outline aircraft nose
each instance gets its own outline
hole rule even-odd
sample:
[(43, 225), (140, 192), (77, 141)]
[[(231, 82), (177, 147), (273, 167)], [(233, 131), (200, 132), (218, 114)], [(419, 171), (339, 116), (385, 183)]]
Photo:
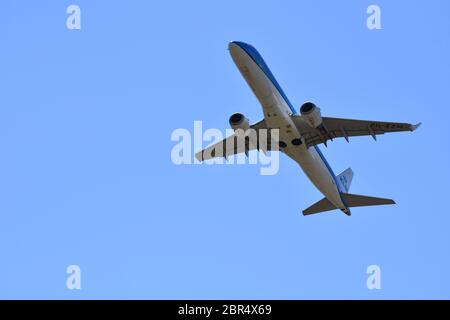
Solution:
[(237, 48), (238, 46), (237, 42), (235, 41), (231, 41), (230, 43), (229, 41), (228, 48), (230, 51), (231, 51)]
[(237, 64), (239, 65), (242, 63), (236, 61), (245, 60), (249, 55), (249, 51), (251, 48), (251, 46), (243, 42), (239, 41), (232, 41), (228, 43), (228, 48), (231, 55)]
[(236, 64), (240, 65), (241, 63), (240, 61), (242, 60), (244, 56), (243, 52), (244, 52), (242, 48), (237, 41), (233, 41), (228, 44), (228, 48), (229, 52), (233, 59)]
[(250, 45), (241, 41), (231, 41), (230, 43), (229, 41), (228, 48), (231, 49), (229, 50), (234, 49), (238, 47), (244, 49), (242, 48), (249, 47)]

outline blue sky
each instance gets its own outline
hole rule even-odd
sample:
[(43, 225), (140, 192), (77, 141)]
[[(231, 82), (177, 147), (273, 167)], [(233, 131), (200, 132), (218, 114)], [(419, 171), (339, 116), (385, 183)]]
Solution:
[[(450, 266), (449, 163), (448, 126), (450, 115), (450, 3), (446, 1), (235, 1), (20, 1), (4, 0), (0, 2), (0, 31), (3, 43), (0, 53), (0, 150), (0, 298), (138, 298), (269, 298), (274, 299), (329, 298), (450, 298)], [(227, 129), (229, 115), (241, 110), (253, 123), (262, 117), (261, 108), (229, 56), (226, 44), (231, 40), (247, 41), (259, 50), (296, 109), (306, 100), (313, 100), (326, 116), (423, 123), (419, 131), (381, 136), (376, 143), (369, 137), (331, 143), (322, 151), (336, 174), (351, 166), (355, 173), (351, 192), (396, 199), (397, 206), (355, 208), (350, 218), (337, 211), (303, 218), (300, 211), (322, 198), (297, 165), (282, 154), (279, 174), (272, 176), (261, 176), (257, 165), (232, 166), (174, 165), (171, 160), (171, 133), (178, 128), (192, 129), (194, 120), (202, 120), (205, 128)], [(381, 6), (382, 30), (367, 30), (366, 9), (371, 3)], [(80, 265), (82, 290), (66, 289), (66, 266), (74, 264)], [(66, 7), (73, 3), (81, 7), (81, 30), (66, 29)], [(366, 289), (366, 267), (373, 264), (380, 265), (382, 290)]]

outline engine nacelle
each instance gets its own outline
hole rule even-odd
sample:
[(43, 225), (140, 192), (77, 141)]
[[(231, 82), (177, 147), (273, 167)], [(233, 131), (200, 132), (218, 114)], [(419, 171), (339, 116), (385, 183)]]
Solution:
[(314, 103), (310, 102), (306, 102), (301, 106), (300, 111), (302, 117), (305, 122), (312, 127), (317, 128), (322, 125), (322, 117), (320, 112), (320, 108), (317, 107)]
[(236, 114), (231, 115), (229, 119), (229, 122), (232, 129), (236, 131), (237, 129), (241, 129), (245, 132), (246, 131), (250, 128), (249, 121), (243, 114), (239, 113), (234, 113)]

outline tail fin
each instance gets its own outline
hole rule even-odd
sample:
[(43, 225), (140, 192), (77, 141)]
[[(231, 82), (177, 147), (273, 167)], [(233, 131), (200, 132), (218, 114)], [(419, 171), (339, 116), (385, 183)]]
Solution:
[(353, 172), (351, 168), (349, 168), (347, 169), (337, 176), (338, 183), (341, 185), (342, 189), (344, 192), (348, 192), (350, 188), (353, 177)]
[[(380, 198), (358, 195), (351, 194), (345, 193), (341, 194), (345, 201), (348, 207), (354, 207), (369, 206), (382, 205), (395, 204), (395, 201), (391, 199)], [(323, 198), (323, 199), (317, 202), (308, 208), (303, 211), (303, 215), (309, 215), (318, 213), (332, 210), (337, 209), (327, 198)]]

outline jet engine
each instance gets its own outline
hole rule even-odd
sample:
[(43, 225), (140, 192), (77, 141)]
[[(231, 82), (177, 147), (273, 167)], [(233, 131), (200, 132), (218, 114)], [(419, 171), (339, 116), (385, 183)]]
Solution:
[(310, 102), (306, 102), (301, 106), (300, 111), (302, 119), (310, 126), (316, 129), (320, 132), (324, 139), (323, 143), (327, 146), (327, 139), (333, 140), (333, 136), (332, 136), (327, 128), (324, 123), (321, 115), (320, 110), (314, 103)]
[(249, 121), (243, 114), (239, 113), (234, 113), (234, 114), (230, 116), (229, 121), (231, 128), (236, 131), (236, 130), (241, 129), (245, 132), (246, 131), (250, 128)]
[(320, 112), (320, 108), (317, 107), (314, 103), (310, 102), (306, 102), (301, 106), (300, 111), (302, 117), (305, 122), (309, 125), (314, 128), (318, 128), (322, 123), (322, 117)]

